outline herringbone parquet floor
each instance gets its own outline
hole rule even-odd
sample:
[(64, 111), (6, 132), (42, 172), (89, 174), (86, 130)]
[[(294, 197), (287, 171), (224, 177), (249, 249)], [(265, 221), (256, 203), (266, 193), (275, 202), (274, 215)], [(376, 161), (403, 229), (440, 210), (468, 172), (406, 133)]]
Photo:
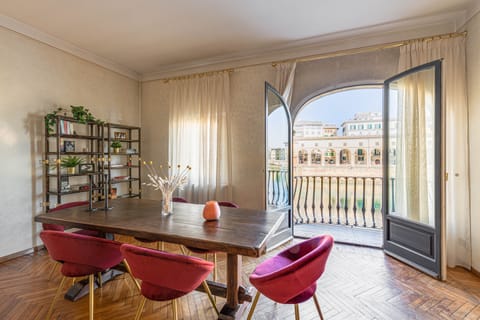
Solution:
[[(326, 319), (336, 320), (345, 319), (359, 320), (364, 319), (480, 319), (480, 279), (461, 268), (450, 269), (448, 274), (449, 278), (446, 282), (437, 281), (387, 256), (380, 250), (341, 245), (335, 245), (329, 260), (325, 274), (319, 281), (317, 293)], [(0, 320), (15, 320), (44, 319), (49, 305), (61, 278), (58, 269), (49, 280), (49, 277), (53, 264), (44, 250), (34, 254), (28, 255), (0, 264)], [(139, 296), (130, 278), (124, 276), (120, 276), (95, 292), (95, 320), (125, 319), (133, 319)], [(179, 319), (215, 319), (215, 315), (205, 295), (195, 292), (179, 300)], [(255, 320), (275, 320), (294, 319), (294, 311), (292, 306), (280, 305), (261, 297), (254, 316)], [(65, 319), (72, 320), (88, 318), (88, 299), (83, 298), (76, 302), (59, 299), (55, 308), (54, 319)], [(171, 319), (171, 309), (169, 303), (147, 302), (142, 319)], [(308, 320), (318, 319), (313, 302), (308, 301), (300, 306), (301, 319)], [(248, 283), (248, 275), (258, 263), (267, 257), (260, 259), (244, 258), (244, 281)], [(225, 271), (225, 256), (219, 254), (219, 275), (222, 279)], [(178, 245), (167, 245), (168, 251), (178, 251)], [(118, 237), (120, 241), (136, 243), (125, 237)], [(220, 307), (224, 300), (217, 298), (217, 302)]]

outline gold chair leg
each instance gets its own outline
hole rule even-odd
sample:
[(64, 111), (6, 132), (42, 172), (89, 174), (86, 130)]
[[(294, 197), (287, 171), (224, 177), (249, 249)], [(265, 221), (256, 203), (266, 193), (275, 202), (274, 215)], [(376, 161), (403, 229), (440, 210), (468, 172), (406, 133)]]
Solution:
[(313, 296), (315, 304), (316, 307), (321, 320), (324, 320), (323, 315), (321, 311), (320, 305), (317, 298), (316, 294), (313, 295)]
[(218, 254), (214, 253), (213, 254), (214, 269), (213, 272), (214, 270), (213, 277), (213, 281), (217, 282), (217, 255)]
[(161, 249), (161, 251), (165, 251), (165, 244), (162, 240), (160, 243)]
[(216, 305), (214, 298), (206, 281), (203, 281), (202, 284), (204, 289), (207, 294), (210, 301), (217, 315), (219, 315), (219, 312)]
[(258, 290), (257, 292), (254, 299), (252, 303), (252, 305), (248, 314), (247, 319), (247, 320), (251, 320), (255, 309), (259, 298), (260, 297), (260, 293)]
[(180, 245), (180, 248), (183, 255), (188, 255), (187, 249), (182, 245)]
[(296, 304), (294, 305), (295, 311), (295, 320), (300, 320), (299, 308), (298, 304)]
[(72, 286), (75, 285), (76, 281), (76, 277), (73, 277), (72, 280)]
[(56, 293), (53, 300), (47, 313), (46, 319), (49, 320), (51, 316), (53, 309), (54, 303), (55, 305), (56, 300), (62, 289), (66, 278), (64, 275), (61, 280), (60, 284), (57, 289)]
[(93, 320), (94, 319), (93, 314), (94, 316), (94, 288), (95, 290), (94, 283), (94, 274), (90, 274), (92, 275), (89, 275), (89, 320)]
[(135, 320), (139, 320), (145, 304), (146, 300), (147, 299), (143, 296), (140, 297), (142, 298), (138, 307), (137, 310), (135, 317)]
[(173, 299), (172, 301), (173, 317), (174, 320), (178, 320), (178, 316), (177, 303), (177, 299)]
[(141, 291), (141, 289), (140, 285), (136, 279), (134, 277), (131, 271), (131, 269), (127, 261), (126, 260), (125, 258), (123, 261), (127, 270), (128, 273), (135, 284), (139, 291)]
[(101, 283), (103, 282), (102, 279), (102, 273), (100, 272), (97, 273), (98, 278), (99, 288), (102, 288), (103, 284)]

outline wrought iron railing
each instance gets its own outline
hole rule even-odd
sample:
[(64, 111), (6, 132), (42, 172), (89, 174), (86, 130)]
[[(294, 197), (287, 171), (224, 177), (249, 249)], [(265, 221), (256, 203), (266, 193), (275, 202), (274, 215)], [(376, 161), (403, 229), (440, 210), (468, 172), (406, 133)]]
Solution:
[[(350, 225), (371, 228), (383, 228), (382, 211), (382, 177), (336, 176), (324, 176), (294, 176), (293, 181), (293, 214), (295, 223), (300, 224), (320, 223), (329, 224)], [(270, 190), (268, 201), (272, 206), (287, 200), (287, 183), (286, 173), (278, 170), (269, 170), (267, 182)]]

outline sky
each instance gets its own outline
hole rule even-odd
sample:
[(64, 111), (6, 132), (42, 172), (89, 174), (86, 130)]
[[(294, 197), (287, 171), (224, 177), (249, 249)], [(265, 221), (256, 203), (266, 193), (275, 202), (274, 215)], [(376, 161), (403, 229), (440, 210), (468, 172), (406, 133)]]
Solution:
[(301, 120), (316, 120), (331, 124), (335, 124), (339, 127), (346, 120), (353, 119), (355, 113), (364, 112), (382, 112), (383, 90), (380, 88), (370, 88), (366, 89), (355, 89), (343, 91), (326, 95), (308, 104), (306, 104), (296, 117), (296, 121)]
[[(364, 88), (362, 89), (354, 89), (341, 91), (325, 95), (305, 105), (298, 114), (295, 120), (322, 121), (323, 123), (334, 124), (339, 128), (345, 120), (353, 119), (355, 113), (364, 112), (382, 112), (383, 102), (383, 88)], [(287, 133), (278, 128), (285, 128), (286, 124), (285, 116), (282, 113), (280, 108), (270, 114), (269, 119), (270, 124), (268, 129), (269, 143), (268, 148), (276, 148), (283, 147), (286, 140), (287, 142)]]

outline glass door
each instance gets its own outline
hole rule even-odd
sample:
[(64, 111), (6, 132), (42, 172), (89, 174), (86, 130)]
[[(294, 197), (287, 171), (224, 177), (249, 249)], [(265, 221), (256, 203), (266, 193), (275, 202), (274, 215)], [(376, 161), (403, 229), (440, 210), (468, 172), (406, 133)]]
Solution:
[(271, 85), (265, 82), (265, 105), (266, 123), (265, 142), (266, 162), (265, 169), (266, 175), (265, 206), (266, 210), (273, 211), (283, 210), (288, 212), (287, 218), (272, 237), (267, 246), (270, 249), (292, 238), (293, 233), (292, 212), (291, 206), (292, 200), (292, 180), (291, 176), (292, 172), (291, 157), (292, 129), (290, 113), (287, 105), (279, 93)]
[(385, 81), (384, 92), (384, 151), (384, 186), (383, 198), (384, 216), (384, 250), (388, 254), (435, 277), (441, 277), (441, 271), (442, 191), (443, 180), (441, 173), (442, 144), (441, 117), (441, 61), (435, 61), (406, 71)]

